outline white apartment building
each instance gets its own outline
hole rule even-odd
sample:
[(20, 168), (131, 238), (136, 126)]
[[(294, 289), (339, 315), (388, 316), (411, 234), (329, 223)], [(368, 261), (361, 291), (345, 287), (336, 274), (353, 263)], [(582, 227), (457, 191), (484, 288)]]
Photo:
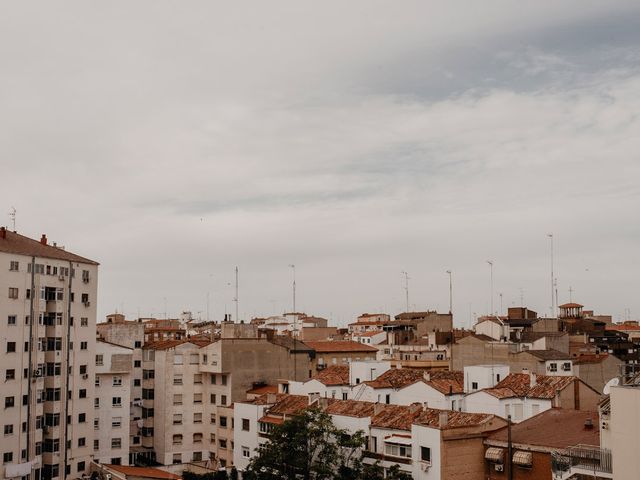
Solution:
[(129, 465), (129, 434), (131, 395), (132, 349), (109, 343), (98, 339), (96, 346), (95, 364), (96, 363), (93, 425), (95, 430), (95, 435), (93, 441), (94, 461), (106, 464)]
[(0, 475), (5, 478), (21, 477), (34, 479), (77, 478), (87, 471), (91, 460), (94, 431), (92, 421), (94, 408), (95, 334), (98, 263), (67, 251), (63, 248), (49, 243), (44, 234), (39, 242), (1, 227), (0, 233), (0, 361), (4, 383), (0, 400), (4, 405), (0, 417), (4, 434), (0, 439), (1, 464)]
[[(143, 375), (142, 366), (142, 347), (145, 336), (144, 330), (145, 325), (141, 320), (127, 321), (124, 315), (116, 313), (107, 316), (107, 321), (96, 325), (99, 338), (109, 343), (129, 348), (132, 355), (132, 368), (130, 372), (130, 400), (129, 404), (130, 416), (127, 422), (129, 431), (129, 436), (128, 465), (134, 465), (139, 457), (144, 464), (144, 459), (151, 456), (151, 451), (142, 448), (142, 379)], [(123, 465), (128, 464), (123, 461)]]

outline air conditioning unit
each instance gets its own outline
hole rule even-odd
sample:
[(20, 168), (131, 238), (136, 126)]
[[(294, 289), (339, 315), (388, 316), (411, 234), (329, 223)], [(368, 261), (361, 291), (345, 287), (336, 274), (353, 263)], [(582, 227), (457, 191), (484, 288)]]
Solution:
[(82, 377), (82, 379), (86, 380), (87, 378), (88, 380), (88, 374), (83, 374)]
[(504, 465), (502, 464), (495, 464), (494, 467), (495, 471), (499, 472), (503, 472), (504, 470)]
[(604, 431), (605, 430), (609, 429), (609, 421), (605, 420), (603, 422), (602, 420), (601, 427)]
[(88, 301), (84, 302), (84, 306), (87, 307), (91, 306), (90, 305), (90, 303), (91, 302)]
[(36, 377), (41, 377), (45, 374), (44, 373), (42, 368), (38, 368), (33, 371), (33, 376)]

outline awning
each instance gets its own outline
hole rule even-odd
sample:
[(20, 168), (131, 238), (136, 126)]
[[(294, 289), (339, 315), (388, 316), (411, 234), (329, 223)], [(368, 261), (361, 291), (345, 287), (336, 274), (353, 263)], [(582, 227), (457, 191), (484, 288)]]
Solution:
[(520, 466), (532, 466), (532, 452), (517, 450), (513, 455), (513, 463)]
[(485, 459), (492, 462), (499, 463), (503, 463), (504, 457), (504, 449), (495, 447), (491, 447), (486, 450), (485, 455)]
[(412, 442), (411, 438), (396, 435), (392, 435), (390, 436), (385, 438), (384, 441), (386, 443), (390, 443), (402, 445), (407, 445), (411, 446)]

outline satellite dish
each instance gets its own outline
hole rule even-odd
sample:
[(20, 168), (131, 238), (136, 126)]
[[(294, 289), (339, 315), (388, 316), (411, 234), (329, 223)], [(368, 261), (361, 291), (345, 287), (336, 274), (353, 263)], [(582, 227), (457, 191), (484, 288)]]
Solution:
[(620, 383), (620, 379), (617, 377), (613, 378), (607, 382), (603, 389), (603, 394), (605, 395), (609, 395), (610, 393), (610, 388), (613, 386), (618, 386)]

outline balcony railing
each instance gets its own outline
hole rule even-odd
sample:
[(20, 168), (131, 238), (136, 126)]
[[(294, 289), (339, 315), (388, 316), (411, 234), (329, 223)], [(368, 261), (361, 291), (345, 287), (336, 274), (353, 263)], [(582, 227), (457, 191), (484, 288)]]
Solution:
[(577, 473), (578, 471), (583, 471), (595, 474), (600, 473), (612, 475), (612, 456), (610, 450), (588, 445), (577, 445), (573, 447), (569, 447), (566, 455), (557, 453), (552, 454), (552, 471), (559, 477), (565, 477), (561, 474), (572, 473)]

